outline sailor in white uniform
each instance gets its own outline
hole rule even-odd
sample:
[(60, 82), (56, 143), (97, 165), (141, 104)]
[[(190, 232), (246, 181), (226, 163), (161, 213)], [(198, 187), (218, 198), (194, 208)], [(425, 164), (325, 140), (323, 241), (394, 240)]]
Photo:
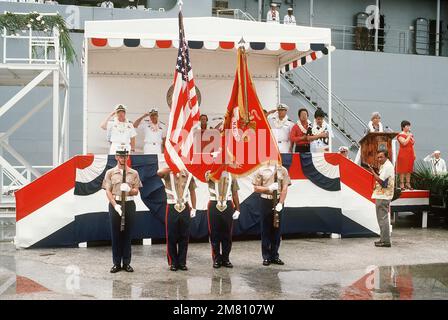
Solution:
[(288, 14), (284, 16), (284, 20), (283, 21), (284, 25), (296, 25), (296, 20), (294, 15), (293, 14), (293, 10), (292, 8), (288, 8), (287, 13)]
[[(143, 115), (134, 122), (134, 128), (143, 129), (144, 133), (144, 141), (143, 154), (159, 154), (163, 153), (166, 134), (165, 126), (159, 121), (158, 116), (158, 111), (155, 107)], [(147, 117), (150, 119), (143, 119)]]
[(114, 112), (113, 112), (101, 123), (100, 127), (107, 132), (107, 139), (110, 143), (110, 147), (109, 154), (115, 154), (118, 147), (127, 149), (135, 153), (135, 138), (137, 134), (132, 122), (126, 119), (126, 107), (120, 104), (116, 107)]
[(279, 104), (276, 111), (268, 115), (268, 120), (274, 137), (277, 143), (278, 147), (280, 153), (291, 153), (290, 133), (294, 123), (290, 121), (288, 117), (287, 112), (289, 108), (286, 104)]
[(114, 8), (114, 3), (112, 1), (106, 0), (108, 1), (103, 1), (100, 6), (102, 8)]
[(441, 153), (438, 149), (431, 154), (425, 157), (423, 161), (430, 163), (433, 174), (438, 175), (442, 175), (447, 173), (447, 169), (446, 165), (445, 160), (441, 158)]
[(280, 23), (280, 16), (278, 11), (277, 10), (277, 5), (274, 3), (271, 4), (271, 9), (268, 11), (267, 16), (266, 22), (271, 23)]

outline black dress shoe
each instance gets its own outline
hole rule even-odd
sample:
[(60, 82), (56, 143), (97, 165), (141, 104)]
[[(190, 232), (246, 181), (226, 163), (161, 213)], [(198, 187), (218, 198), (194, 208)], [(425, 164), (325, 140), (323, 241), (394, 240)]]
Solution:
[(270, 265), (270, 261), (268, 260), (263, 260), (263, 266), (269, 266)]
[(213, 268), (220, 268), (221, 267), (221, 263), (217, 261), (216, 260), (213, 264)]
[(381, 242), (375, 242), (375, 246), (378, 247), (391, 247), (391, 243), (384, 242), (380, 241)]
[(233, 264), (229, 261), (226, 261), (222, 263), (223, 266), (227, 268), (233, 268)]
[(121, 270), (121, 266), (117, 265), (112, 265), (114, 266), (110, 269), (110, 273), (116, 273), (120, 271)]
[(170, 271), (177, 271), (177, 267), (175, 265), (171, 265), (170, 267)]
[(180, 264), (179, 269), (183, 271), (187, 271), (188, 269), (186, 265), (181, 265)]
[(123, 265), (123, 269), (127, 272), (134, 272), (134, 270), (128, 263), (127, 265)]
[(272, 263), (279, 265), (284, 265), (285, 263), (279, 258), (271, 260), (271, 264)]

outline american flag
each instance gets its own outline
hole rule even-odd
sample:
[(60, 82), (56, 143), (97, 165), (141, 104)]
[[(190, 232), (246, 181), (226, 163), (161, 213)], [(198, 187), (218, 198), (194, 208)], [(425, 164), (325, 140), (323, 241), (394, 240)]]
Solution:
[(174, 75), (174, 85), (171, 108), (164, 154), (167, 163), (173, 172), (178, 172), (184, 169), (191, 163), (193, 155), (193, 139), (195, 128), (198, 124), (200, 115), (191, 62), (189, 56), (188, 44), (185, 37), (182, 14), (180, 10), (179, 15), (179, 47)]

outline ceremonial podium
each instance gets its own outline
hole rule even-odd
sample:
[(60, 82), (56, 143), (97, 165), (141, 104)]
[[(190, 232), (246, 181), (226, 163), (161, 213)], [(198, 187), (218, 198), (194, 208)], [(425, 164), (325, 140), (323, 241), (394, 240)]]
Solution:
[(394, 132), (369, 132), (360, 140), (361, 150), (361, 164), (364, 168), (368, 164), (372, 165), (375, 169), (379, 170), (379, 165), (377, 159), (377, 152), (380, 150), (387, 150), (389, 154), (389, 158), (392, 159), (392, 140), (399, 134)]

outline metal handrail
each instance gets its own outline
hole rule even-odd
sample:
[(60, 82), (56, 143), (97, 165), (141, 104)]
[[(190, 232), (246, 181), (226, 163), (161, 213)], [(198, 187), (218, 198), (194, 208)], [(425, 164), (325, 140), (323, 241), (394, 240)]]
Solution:
[[(334, 98), (335, 103), (333, 106), (333, 119), (336, 124), (336, 128), (345, 136), (350, 140), (355, 147), (359, 147), (357, 141), (363, 137), (367, 129), (367, 125), (351, 110), (348, 107), (342, 100), (333, 93), (332, 94), (332, 98)], [(291, 73), (289, 79), (294, 83), (288, 82), (294, 89), (299, 90), (299, 94), (308, 100), (311, 106), (311, 103), (314, 108), (321, 107), (325, 105), (328, 106), (328, 90), (322, 82), (308, 70), (308, 73), (295, 72)], [(347, 116), (353, 116), (354, 121), (347, 121)], [(298, 82), (294, 82), (294, 78), (297, 78)], [(317, 106), (312, 103), (316, 102)], [(322, 90), (315, 90), (319, 88)], [(305, 67), (302, 66), (301, 69)]]
[[(6, 28), (3, 28), (2, 32), (3, 44), (2, 63), (15, 62), (22, 62), (30, 64), (37, 63), (42, 63), (47, 64), (51, 63), (58, 64), (65, 74), (67, 70), (67, 66), (65, 53), (59, 45), (59, 39), (60, 35), (58, 29), (54, 27), (51, 35), (47, 35), (35, 34), (36, 30), (30, 28), (27, 29), (27, 35), (8, 35)], [(11, 58), (7, 57), (7, 39), (21, 40), (28, 41), (28, 58)], [(44, 48), (44, 58), (33, 58), (33, 47), (40, 47)], [(47, 55), (47, 48), (53, 48), (54, 52), (54, 58), (49, 58)], [(59, 13), (39, 13), (43, 16), (54, 16)], [(16, 12), (14, 14), (21, 15), (25, 15), (29, 13), (22, 13)]]
[[(351, 146), (355, 148), (359, 148), (359, 144), (353, 137), (349, 137), (347, 132), (344, 129), (337, 125), (335, 127), (335, 122), (333, 121), (333, 124), (334, 128), (342, 134), (345, 138), (351, 142)], [(304, 97), (307, 102), (311, 106), (316, 110), (319, 106), (314, 105), (311, 101), (306, 98), (306, 94), (300, 92), (300, 88), (295, 84), (292, 84), (289, 80), (285, 75), (286, 74), (282, 74), (281, 76), (283, 80), (284, 80), (294, 89), (292, 90), (297, 90), (298, 88), (299, 92), (298, 93), (303, 97)], [(333, 115), (333, 119), (334, 121), (334, 115), (341, 117), (338, 111), (339, 110), (334, 110)], [(328, 116), (325, 117), (328, 119)]]
[[(358, 140), (362, 138), (365, 131), (363, 121), (361, 128), (354, 125), (353, 121), (347, 121), (347, 117), (345, 109), (342, 105), (339, 105), (336, 100), (333, 106), (333, 119), (337, 126), (344, 131), (346, 135), (350, 135), (352, 139)], [(314, 93), (319, 96), (324, 103), (320, 103), (319, 101), (316, 101), (318, 106), (322, 107), (324, 105), (328, 106), (328, 94), (324, 94), (322, 95), (319, 91), (313, 90)], [(301, 82), (307, 82), (301, 77), (297, 75)], [(305, 94), (301, 94), (306, 97), (308, 95), (305, 89)], [(310, 96), (311, 100), (313, 100), (312, 93)], [(310, 85), (307, 83), (308, 87)], [(358, 121), (355, 122), (358, 123)]]
[(233, 17), (239, 19), (240, 15), (238, 14), (241, 14), (241, 16), (246, 18), (246, 20), (252, 21), (256, 21), (256, 19), (251, 15), (250, 14), (239, 9), (220, 9), (216, 11), (216, 12), (217, 17), (219, 17), (220, 12), (221, 14), (227, 12), (233, 12)]
[[(353, 116), (364, 129), (368, 129), (368, 127), (363, 120), (350, 109), (341, 99), (332, 92), (331, 95), (333, 99), (341, 105), (343, 106), (344, 110), (348, 112), (351, 116)], [(315, 81), (316, 81), (321, 88), (324, 89), (326, 93), (329, 91), (327, 86), (319, 79), (308, 69), (304, 66), (300, 68)]]

